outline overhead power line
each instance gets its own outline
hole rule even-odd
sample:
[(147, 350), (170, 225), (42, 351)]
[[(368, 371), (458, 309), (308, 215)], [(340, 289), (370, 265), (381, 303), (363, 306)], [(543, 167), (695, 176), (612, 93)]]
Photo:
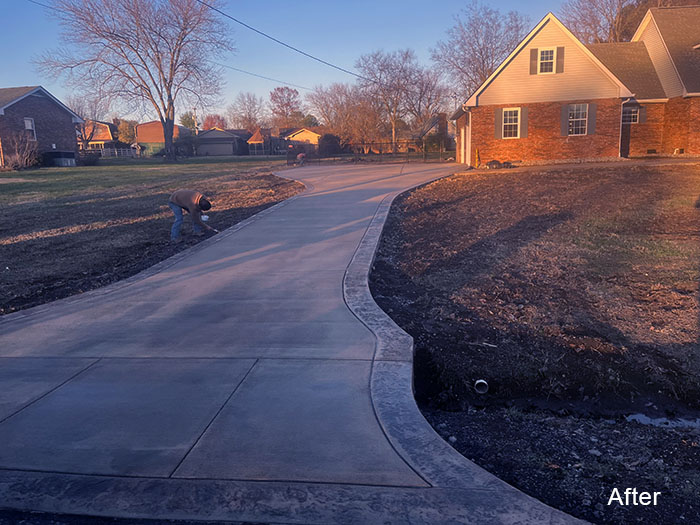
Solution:
[[(276, 79), (255, 73), (231, 66), (230, 65), (213, 62), (213, 64), (233, 70), (242, 73), (281, 84), (309, 91), (313, 91), (312, 89), (307, 87)], [(58, 8), (42, 3), (36, 0), (26, 0), (29, 2), (42, 7), (56, 11), (63, 12)]]
[(214, 64), (223, 67), (239, 72), (256, 77), (278, 83), (301, 89), (309, 91), (314, 91), (310, 88), (291, 83), (272, 78), (240, 69), (235, 67), (220, 63), (214, 62)]
[(245, 23), (238, 19), (207, 3), (202, 0), (196, 0), (196, 1), (223, 16), (241, 25), (254, 32), (304, 56), (330, 67), (363, 80), (373, 82), (372, 80), (342, 67), (331, 63), (301, 50), (274, 37)]
[(50, 9), (58, 11), (60, 10), (55, 7), (51, 6), (42, 3), (35, 0), (26, 0), (36, 5), (44, 7)]

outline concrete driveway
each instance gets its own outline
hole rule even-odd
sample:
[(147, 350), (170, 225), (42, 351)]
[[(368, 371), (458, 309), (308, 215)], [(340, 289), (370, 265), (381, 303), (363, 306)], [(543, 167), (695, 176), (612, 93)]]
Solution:
[(308, 191), (124, 283), (0, 318), (0, 507), (92, 515), (301, 523), (482, 522), (521, 523), (566, 522), (570, 519), (509, 487), (459, 456), (428, 427), (411, 399), (411, 340), (374, 306), (366, 286), (366, 276), (391, 198), (402, 190), (455, 171), (455, 165), (408, 165), (312, 167), (283, 172), (305, 183)]

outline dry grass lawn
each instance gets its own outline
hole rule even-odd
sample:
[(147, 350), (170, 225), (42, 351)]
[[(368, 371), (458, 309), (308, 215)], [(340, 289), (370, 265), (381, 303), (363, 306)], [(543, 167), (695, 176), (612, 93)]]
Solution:
[(168, 241), (173, 215), (167, 205), (169, 195), (177, 188), (196, 189), (211, 197), (213, 207), (209, 214), (212, 227), (222, 230), (269, 206), (288, 198), (302, 189), (300, 184), (272, 175), (271, 169), (283, 169), (284, 161), (243, 158), (191, 159), (174, 165), (155, 160), (106, 162), (96, 167), (56, 168), (0, 173), (0, 315), (105, 285), (132, 275), (200, 241), (191, 234), (191, 223), (187, 214), (183, 227), (183, 243), (175, 246)]

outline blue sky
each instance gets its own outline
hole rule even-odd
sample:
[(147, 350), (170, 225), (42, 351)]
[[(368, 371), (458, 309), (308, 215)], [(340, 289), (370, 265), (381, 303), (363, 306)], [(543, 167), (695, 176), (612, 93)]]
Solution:
[[(430, 50), (453, 23), (453, 17), (468, 3), (464, 0), (441, 0), (433, 2), (422, 0), (353, 0), (346, 2), (331, 0), (314, 0), (253, 2), (240, 0), (227, 0), (225, 11), (245, 22), (309, 53), (351, 70), (360, 55), (379, 49), (389, 51), (408, 47), (414, 49), (422, 62), (429, 63)], [(32, 58), (45, 51), (60, 47), (59, 28), (50, 11), (24, 0), (2, 0), (10, 4), (3, 7), (3, 29), (0, 36), (2, 87), (40, 84), (63, 100), (69, 94), (60, 81), (54, 82), (40, 75), (31, 62)], [(264, 38), (237, 24), (231, 23), (232, 35), (237, 51), (223, 61), (234, 67), (311, 88), (320, 84), (352, 81), (353, 77), (312, 61)], [(225, 74), (220, 111), (241, 91), (251, 91), (265, 97), (278, 84), (229, 70)], [(558, 12), (562, 0), (531, 0), (526, 3), (509, 0), (488, 3), (501, 11), (518, 10), (530, 17), (532, 26), (549, 11)], [(43, 0), (49, 6), (52, 0)]]

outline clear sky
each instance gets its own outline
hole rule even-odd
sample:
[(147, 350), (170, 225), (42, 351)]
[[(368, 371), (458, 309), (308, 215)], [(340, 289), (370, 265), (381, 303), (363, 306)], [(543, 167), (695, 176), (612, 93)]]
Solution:
[[(248, 24), (309, 53), (353, 71), (356, 59), (361, 55), (379, 49), (389, 51), (406, 48), (413, 48), (422, 62), (429, 63), (431, 49), (437, 41), (445, 38), (446, 31), (453, 23), (453, 16), (469, 3), (464, 0), (353, 0), (342, 2), (335, 0), (300, 0), (296, 2), (273, 0), (262, 2), (227, 0), (225, 11)], [(60, 81), (55, 82), (41, 76), (32, 64), (32, 59), (41, 53), (60, 47), (59, 28), (50, 11), (25, 0), (1, 0), (3, 16), (0, 37), (0, 87), (42, 85), (64, 101), (69, 93)], [(223, 61), (234, 67), (310, 88), (320, 84), (353, 81), (353, 77), (320, 64), (280, 46), (231, 21), (232, 36), (237, 50)], [(278, 84), (233, 71), (226, 70), (221, 106), (215, 109), (221, 110), (233, 100), (238, 92), (251, 91), (265, 97)], [(530, 0), (526, 2), (511, 0), (495, 0), (488, 4), (502, 11), (517, 10), (528, 16), (533, 27), (549, 10), (558, 13), (562, 0)], [(42, 0), (46, 4), (51, 5), (52, 0)]]

